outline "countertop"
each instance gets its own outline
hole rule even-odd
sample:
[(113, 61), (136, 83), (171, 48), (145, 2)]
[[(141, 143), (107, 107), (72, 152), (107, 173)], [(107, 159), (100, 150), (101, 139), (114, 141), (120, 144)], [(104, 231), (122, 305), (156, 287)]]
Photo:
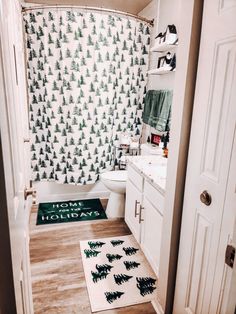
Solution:
[(161, 155), (151, 155), (147, 156), (133, 156), (127, 157), (128, 164), (132, 165), (132, 167), (146, 178), (148, 182), (149, 182), (164, 195), (165, 193), (166, 180), (167, 168), (167, 158), (165, 158)]

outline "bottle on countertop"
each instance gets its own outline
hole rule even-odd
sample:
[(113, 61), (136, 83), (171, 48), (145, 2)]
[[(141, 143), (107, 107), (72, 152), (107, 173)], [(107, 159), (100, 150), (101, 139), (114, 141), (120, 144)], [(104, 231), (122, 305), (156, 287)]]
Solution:
[(168, 148), (167, 146), (169, 142), (169, 132), (167, 132), (166, 135), (163, 135), (163, 144), (164, 142), (163, 149), (163, 156), (166, 158), (168, 158)]

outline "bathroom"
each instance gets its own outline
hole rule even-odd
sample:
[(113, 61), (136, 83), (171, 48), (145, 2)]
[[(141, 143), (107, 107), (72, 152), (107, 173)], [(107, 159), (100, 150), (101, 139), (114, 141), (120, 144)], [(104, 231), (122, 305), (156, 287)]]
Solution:
[[(7, 211), (11, 247), (8, 252), (13, 268), (0, 274), (12, 276), (13, 289), (5, 292), (11, 299), (11, 308), (0, 300), (0, 313), (106, 313), (197, 313), (201, 303), (203, 314), (208, 313), (207, 307), (211, 306), (212, 313), (228, 313), (233, 306), (233, 274), (231, 267), (236, 234), (232, 206), (232, 194), (235, 145), (233, 128), (235, 115), (233, 86), (234, 42), (227, 39), (236, 35), (230, 4), (222, 3), (219, 16), (212, 13), (217, 7), (212, 0), (178, 0), (94, 1), (72, 0), (11, 0), (1, 2), (1, 98), (5, 100), (0, 118), (2, 150), (7, 194), (4, 202), (12, 209)], [(218, 52), (226, 72), (224, 79), (225, 90), (221, 89), (220, 60), (214, 58), (214, 46), (220, 39), (223, 43)], [(227, 30), (212, 35), (209, 23), (220, 25), (221, 13), (227, 23)], [(220, 273), (219, 277), (206, 271), (210, 258)], [(211, 210), (222, 201), (222, 215), (215, 216), (203, 209)], [(212, 53), (208, 55), (214, 67), (214, 85), (210, 74), (213, 70), (205, 60), (206, 48)], [(229, 257), (225, 269), (220, 262), (225, 248)], [(205, 297), (198, 289), (210, 282)], [(228, 106), (223, 107), (215, 99), (226, 99)], [(225, 157), (220, 152), (218, 142), (225, 145)], [(227, 227), (227, 218), (231, 220), (229, 228), (218, 228), (220, 222)], [(212, 186), (212, 181), (221, 183), (221, 194), (216, 185)], [(210, 179), (204, 183), (201, 176), (203, 172)], [(214, 106), (206, 102), (208, 98), (214, 97)], [(194, 201), (198, 210), (189, 210)], [(182, 271), (186, 268), (190, 269), (188, 277)], [(225, 286), (225, 293), (220, 293), (223, 282)], [(217, 250), (219, 236), (222, 249)], [(227, 63), (223, 62), (227, 54)]]

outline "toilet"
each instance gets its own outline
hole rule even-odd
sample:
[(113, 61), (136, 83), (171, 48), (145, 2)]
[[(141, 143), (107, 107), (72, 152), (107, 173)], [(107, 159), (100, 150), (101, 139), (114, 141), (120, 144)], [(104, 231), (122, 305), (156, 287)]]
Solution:
[(107, 206), (106, 213), (108, 218), (111, 218), (124, 217), (125, 203), (125, 195), (126, 187), (127, 175), (127, 171), (125, 170), (119, 170), (115, 171), (109, 171), (101, 174), (100, 176), (101, 180), (103, 183), (111, 192)]
[[(125, 194), (126, 190), (127, 172), (126, 170), (118, 170), (114, 171), (110, 171), (100, 174), (100, 178), (103, 183), (111, 192), (107, 206), (106, 213), (108, 218), (113, 218), (124, 217), (125, 205)], [(157, 146), (156, 147), (150, 144), (141, 144), (141, 155), (145, 156), (146, 155), (162, 155), (162, 149)]]

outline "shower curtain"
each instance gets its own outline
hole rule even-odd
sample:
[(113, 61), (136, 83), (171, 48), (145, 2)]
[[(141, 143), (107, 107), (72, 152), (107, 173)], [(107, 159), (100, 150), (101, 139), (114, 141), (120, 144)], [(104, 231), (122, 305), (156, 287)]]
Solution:
[(148, 24), (134, 19), (121, 16), (113, 16), (106, 13), (98, 13), (73, 9), (68, 11), (64, 9), (43, 9), (24, 12), (26, 39), (28, 90), (29, 94), (29, 112), (31, 136), (31, 153), (33, 180), (38, 181), (46, 180), (72, 184), (89, 184), (97, 181), (101, 172), (112, 169), (113, 163), (113, 145), (119, 138), (120, 132), (126, 131), (133, 135), (140, 136), (142, 110), (147, 78), (148, 58), (150, 39), (150, 28)]

